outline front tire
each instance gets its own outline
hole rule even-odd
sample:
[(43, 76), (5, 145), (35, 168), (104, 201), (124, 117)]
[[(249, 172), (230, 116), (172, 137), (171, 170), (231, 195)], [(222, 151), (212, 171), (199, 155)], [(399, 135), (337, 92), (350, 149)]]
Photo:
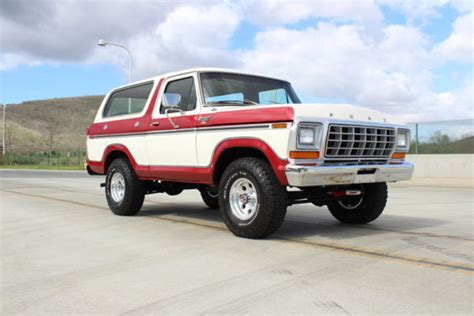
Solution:
[(277, 231), (284, 221), (288, 202), (286, 189), (279, 182), (270, 166), (265, 162), (259, 159), (251, 157), (237, 159), (229, 165), (221, 178), (219, 190), (219, 201), (220, 211), (224, 221), (229, 229), (234, 235), (245, 238), (257, 239), (266, 237)]
[(388, 195), (386, 183), (373, 183), (362, 185), (363, 195), (359, 198), (352, 199), (348, 200), (334, 201), (328, 204), (328, 208), (332, 215), (338, 220), (343, 223), (358, 224), (363, 224), (371, 222), (380, 216), (385, 207)]
[(120, 158), (113, 161), (107, 171), (106, 182), (106, 197), (109, 207), (114, 214), (122, 216), (131, 216), (137, 214), (140, 210), (144, 201), (145, 191), (143, 183), (138, 178), (127, 160), (122, 158)]

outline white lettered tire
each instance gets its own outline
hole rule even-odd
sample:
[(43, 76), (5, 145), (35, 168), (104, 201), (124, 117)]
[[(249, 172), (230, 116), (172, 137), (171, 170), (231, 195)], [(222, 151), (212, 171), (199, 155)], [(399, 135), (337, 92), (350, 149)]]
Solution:
[(143, 205), (145, 193), (143, 183), (139, 180), (129, 162), (123, 158), (118, 158), (113, 161), (107, 171), (105, 193), (106, 191), (106, 197), (109, 207), (114, 214), (122, 216), (131, 216), (137, 214)]
[(240, 237), (256, 239), (266, 237), (277, 231), (283, 223), (285, 217), (288, 202), (286, 188), (280, 184), (273, 171), (267, 162), (257, 158), (251, 157), (247, 157), (238, 159), (230, 164), (225, 171), (220, 182), (219, 193), (219, 204), (221, 214), (226, 225), (233, 234)]

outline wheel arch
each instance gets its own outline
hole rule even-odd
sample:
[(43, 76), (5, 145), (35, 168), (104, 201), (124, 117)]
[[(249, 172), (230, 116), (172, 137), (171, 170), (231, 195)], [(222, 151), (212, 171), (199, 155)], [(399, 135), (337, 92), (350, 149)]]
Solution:
[(230, 163), (240, 158), (247, 157), (253, 157), (261, 159), (270, 164), (278, 179), (281, 184), (286, 186), (288, 183), (285, 172), (285, 168), (288, 161), (280, 158), (278, 156), (269, 145), (262, 140), (253, 138), (247, 138), (243, 139), (232, 139), (221, 142), (217, 147), (213, 156), (212, 169), (212, 182), (216, 185), (218, 184), (225, 169)]
[(102, 158), (103, 166), (103, 174), (107, 173), (107, 171), (112, 161), (118, 158), (123, 158), (127, 159), (130, 163), (133, 169), (136, 169), (137, 165), (137, 164), (133, 156), (130, 152), (127, 147), (121, 144), (113, 144), (108, 146), (104, 152), (103, 159)]

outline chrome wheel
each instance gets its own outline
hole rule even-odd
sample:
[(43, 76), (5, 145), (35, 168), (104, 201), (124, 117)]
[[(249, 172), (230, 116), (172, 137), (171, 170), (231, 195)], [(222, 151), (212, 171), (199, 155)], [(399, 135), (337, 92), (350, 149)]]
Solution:
[(257, 209), (258, 203), (258, 198), (257, 191), (255, 186), (249, 179), (243, 178), (238, 178), (232, 185), (230, 189), (229, 196), (229, 201), (232, 213), (236, 217), (240, 220), (246, 221), (252, 218), (255, 214)]
[(361, 197), (353, 199), (347, 200), (342, 200), (338, 201), (338, 204), (344, 208), (348, 210), (353, 210), (358, 208), (361, 204), (363, 200), (363, 196), (361, 196)]
[(125, 180), (122, 174), (118, 172), (117, 172), (112, 175), (112, 177), (110, 181), (110, 194), (114, 202), (119, 203), (121, 203), (124, 198), (125, 193), (126, 189), (125, 184)]

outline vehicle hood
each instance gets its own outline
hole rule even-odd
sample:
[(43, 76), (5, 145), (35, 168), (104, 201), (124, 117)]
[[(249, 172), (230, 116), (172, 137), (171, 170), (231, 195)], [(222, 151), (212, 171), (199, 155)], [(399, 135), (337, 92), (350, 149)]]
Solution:
[(317, 119), (332, 120), (342, 120), (350, 122), (356, 122), (376, 123), (400, 125), (405, 125), (404, 123), (388, 115), (378, 111), (358, 106), (347, 104), (313, 104), (305, 103), (303, 104), (290, 104), (289, 106), (293, 107), (295, 115), (295, 119), (304, 120), (313, 120), (317, 121)]

